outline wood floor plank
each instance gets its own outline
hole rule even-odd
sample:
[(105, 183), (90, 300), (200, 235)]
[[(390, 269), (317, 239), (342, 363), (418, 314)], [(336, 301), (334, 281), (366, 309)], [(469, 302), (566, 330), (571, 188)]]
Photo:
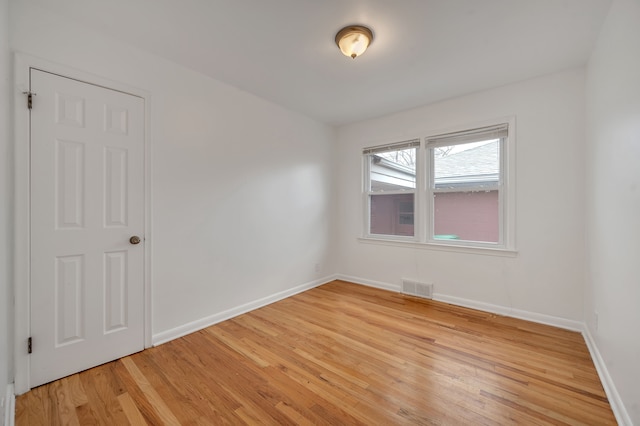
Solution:
[[(76, 414), (78, 418), (81, 425), (97, 425), (106, 424), (104, 419), (100, 420), (100, 418), (94, 411), (91, 404), (87, 403), (77, 407), (76, 410)], [(52, 417), (51, 424), (63, 424), (58, 422), (60, 421)]]
[(61, 383), (69, 399), (73, 405), (76, 408), (89, 402), (85, 391), (79, 376), (77, 375), (71, 375), (73, 376), (66, 377), (60, 380)]
[(128, 393), (124, 393), (117, 396), (117, 398), (121, 406), (123, 411), (131, 425), (145, 425), (147, 424), (143, 416), (138, 409), (135, 402), (132, 398)]
[(93, 416), (97, 417), (101, 424), (127, 424), (127, 419), (117, 399), (119, 389), (113, 387), (113, 382), (120, 382), (113, 374), (113, 364), (105, 364), (86, 371), (80, 377), (84, 389), (88, 399), (91, 403), (91, 411)]
[(160, 396), (155, 388), (153, 388), (147, 379), (142, 373), (131, 357), (124, 357), (121, 361), (131, 376), (147, 398), (159, 416), (162, 420), (164, 424), (171, 425), (181, 425), (180, 421), (176, 418), (171, 410), (167, 406), (164, 401)]
[[(316, 386), (325, 386), (326, 382), (320, 377), (321, 371), (309, 365), (285, 357), (281, 357), (270, 351), (268, 347), (254, 348), (260, 355), (262, 359), (268, 360), (270, 366), (265, 368), (261, 367), (257, 364), (253, 364), (254, 369), (260, 369), (253, 373), (258, 374), (267, 381), (253, 386), (263, 400), (263, 409), (275, 408), (280, 402), (291, 403), (297, 402), (300, 411), (305, 414), (311, 413), (306, 410), (307, 404), (303, 402), (315, 402), (322, 401), (320, 394), (311, 390)], [(333, 395), (329, 396), (337, 404), (343, 403)], [(242, 389), (244, 393), (244, 400), (247, 393), (251, 393), (252, 389)], [(218, 334), (209, 328), (208, 332), (214, 336)], [(287, 423), (283, 419), (279, 419), (278, 424)], [(265, 407), (264, 402), (268, 402), (269, 405)], [(288, 349), (282, 353), (289, 353)], [(250, 383), (250, 380), (244, 382)]]
[(347, 424), (491, 425), (514, 424), (541, 425), (615, 425), (615, 419), (582, 336), (571, 331), (339, 281), (335, 281), (156, 347), (31, 390), (16, 399), (16, 425), (98, 424), (167, 425), (309, 424), (324, 425)]
[[(174, 367), (168, 372), (177, 390), (188, 398), (193, 407), (201, 411), (201, 418), (215, 418), (222, 424), (239, 424), (236, 412), (242, 405), (224, 390), (224, 384), (236, 381), (236, 370), (232, 368), (227, 368), (229, 361), (221, 357), (221, 349), (206, 342), (206, 352), (192, 351), (193, 342), (204, 342), (206, 338), (206, 333), (202, 331), (171, 343), (173, 358), (180, 359), (184, 370), (177, 373)], [(194, 370), (199, 373), (194, 375)]]
[(61, 424), (68, 425), (79, 425), (79, 421), (76, 412), (76, 407), (72, 398), (73, 398), (64, 385), (62, 380), (61, 381), (53, 382), (49, 388), (50, 396), (49, 396), (57, 405), (58, 416)]
[(20, 397), (16, 398), (16, 409), (15, 420), (16, 424), (21, 425), (43, 426), (55, 424), (60, 424), (59, 419), (51, 409), (51, 404), (57, 402), (47, 397), (49, 387), (42, 386), (31, 390), (28, 394), (28, 404), (22, 404), (24, 397)]
[[(147, 423), (153, 425), (160, 425), (164, 424), (154, 407), (140, 387), (137, 384), (134, 378), (125, 367), (122, 361), (126, 359), (126, 357), (115, 362), (113, 370), (125, 386), (126, 391), (136, 403), (136, 407), (140, 412)], [(83, 376), (84, 372), (78, 374)]]

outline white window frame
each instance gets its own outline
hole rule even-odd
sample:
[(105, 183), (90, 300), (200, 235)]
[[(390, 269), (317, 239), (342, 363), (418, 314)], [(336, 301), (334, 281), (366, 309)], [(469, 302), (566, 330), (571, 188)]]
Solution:
[[(399, 142), (364, 148), (362, 157), (364, 174), (362, 195), (363, 193), (364, 217), (363, 223), (364, 225), (363, 234), (365, 238), (387, 240), (414, 242), (419, 241), (421, 233), (419, 204), (418, 198), (422, 188), (419, 182), (421, 176), (419, 170), (423, 169), (422, 162), (421, 142), (419, 138)], [(373, 154), (400, 150), (410, 148), (416, 148), (416, 182), (414, 190), (404, 190), (379, 192), (371, 191), (371, 165), (370, 156)], [(398, 194), (413, 194), (414, 198), (414, 236), (380, 234), (375, 234), (371, 233), (371, 195), (396, 195)]]
[[(374, 234), (370, 234), (370, 195), (370, 163), (368, 153), (376, 153), (370, 150), (385, 148), (389, 150), (400, 149), (403, 145), (414, 140), (372, 147), (363, 149), (363, 231), (361, 241), (368, 243), (378, 243), (448, 251), (513, 256), (517, 255), (515, 234), (516, 224), (516, 175), (515, 171), (516, 155), (516, 116), (511, 116), (469, 125), (455, 127), (439, 132), (424, 132), (431, 135), (418, 140), (416, 164), (416, 187), (414, 197), (414, 237)], [(466, 135), (495, 127), (506, 126), (507, 134), (501, 140), (500, 145), (499, 212), (499, 230), (500, 236), (499, 243), (436, 239), (433, 236), (434, 225), (433, 178), (433, 148), (438, 146), (453, 145), (453, 137), (458, 136), (461, 142)], [(452, 138), (445, 141), (446, 136)]]
[[(428, 224), (427, 242), (431, 244), (439, 244), (455, 246), (480, 247), (503, 249), (510, 249), (507, 243), (509, 239), (508, 213), (507, 206), (510, 202), (504, 192), (508, 190), (508, 180), (505, 176), (505, 170), (507, 170), (509, 137), (509, 123), (499, 123), (494, 125), (426, 137), (425, 140), (428, 169), (427, 170), (428, 181), (426, 187), (428, 206), (427, 212)], [(498, 190), (499, 214), (498, 220), (499, 230), (499, 237), (498, 242), (486, 242), (480, 241), (436, 239), (434, 234), (435, 206), (434, 198), (438, 193), (455, 192), (461, 192), (457, 190), (436, 189), (434, 167), (435, 157), (434, 153), (437, 148), (444, 146), (462, 145), (478, 141), (498, 139), (499, 143), (499, 177), (497, 183), (488, 187), (479, 185), (465, 187), (465, 191)]]

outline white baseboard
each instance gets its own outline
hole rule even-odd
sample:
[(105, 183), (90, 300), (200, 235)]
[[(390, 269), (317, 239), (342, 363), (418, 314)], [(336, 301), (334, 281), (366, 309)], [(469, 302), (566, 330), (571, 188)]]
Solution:
[(14, 426), (15, 418), (15, 403), (14, 384), (7, 384), (6, 394), (2, 408), (4, 408), (3, 419), (3, 424), (6, 426)]
[(227, 310), (183, 325), (178, 327), (152, 335), (152, 342), (155, 347), (172, 340), (200, 330), (215, 324), (232, 318), (286, 298), (327, 283), (336, 279), (335, 275), (324, 278), (300, 285), (296, 287), (262, 298)]
[(363, 285), (390, 291), (399, 292), (401, 291), (401, 287), (398, 283), (397, 285), (376, 281), (347, 275), (337, 274), (335, 277), (335, 279)]
[[(553, 326), (574, 331), (582, 332), (583, 328), (583, 322), (531, 312), (508, 307), (451, 296), (439, 293), (433, 293), (434, 300), (488, 312), (496, 313), (505, 316), (522, 319), (534, 322)], [(391, 284), (352, 276), (337, 274), (336, 279), (342, 280), (371, 287), (398, 292), (402, 291), (400, 284)]]
[(433, 298), (435, 300), (456, 305), (493, 313), (506, 316), (557, 327), (573, 331), (582, 332), (583, 328), (583, 323), (579, 321), (558, 317), (497, 305), (446, 295), (438, 293), (434, 293)]
[(613, 412), (619, 425), (624, 426), (633, 426), (630, 416), (627, 411), (621, 398), (609, 373), (605, 363), (590, 332), (589, 328), (585, 324), (583, 328), (583, 335), (591, 356)]

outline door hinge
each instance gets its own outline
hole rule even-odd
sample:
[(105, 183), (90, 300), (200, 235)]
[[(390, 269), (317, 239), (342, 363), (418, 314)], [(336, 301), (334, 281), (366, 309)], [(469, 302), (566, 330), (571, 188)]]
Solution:
[(27, 106), (29, 110), (31, 110), (33, 105), (33, 97), (34, 95), (35, 97), (36, 93), (30, 91), (26, 91), (22, 93), (26, 95), (27, 95)]
[(32, 337), (30, 337), (29, 336), (27, 344), (28, 342), (27, 348), (28, 354), (31, 354), (32, 352)]

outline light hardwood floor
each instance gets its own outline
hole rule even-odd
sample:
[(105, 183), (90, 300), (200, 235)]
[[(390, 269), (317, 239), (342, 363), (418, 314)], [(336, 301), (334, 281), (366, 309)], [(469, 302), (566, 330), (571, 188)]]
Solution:
[(516, 424), (537, 425), (577, 424), (596, 425), (616, 423), (584, 341), (579, 333), (347, 283), (335, 281), (165, 344), (37, 388), (16, 399), (16, 425), (95, 424), (119, 425), (134, 424), (278, 424), (382, 425), (399, 424), (446, 425)]

